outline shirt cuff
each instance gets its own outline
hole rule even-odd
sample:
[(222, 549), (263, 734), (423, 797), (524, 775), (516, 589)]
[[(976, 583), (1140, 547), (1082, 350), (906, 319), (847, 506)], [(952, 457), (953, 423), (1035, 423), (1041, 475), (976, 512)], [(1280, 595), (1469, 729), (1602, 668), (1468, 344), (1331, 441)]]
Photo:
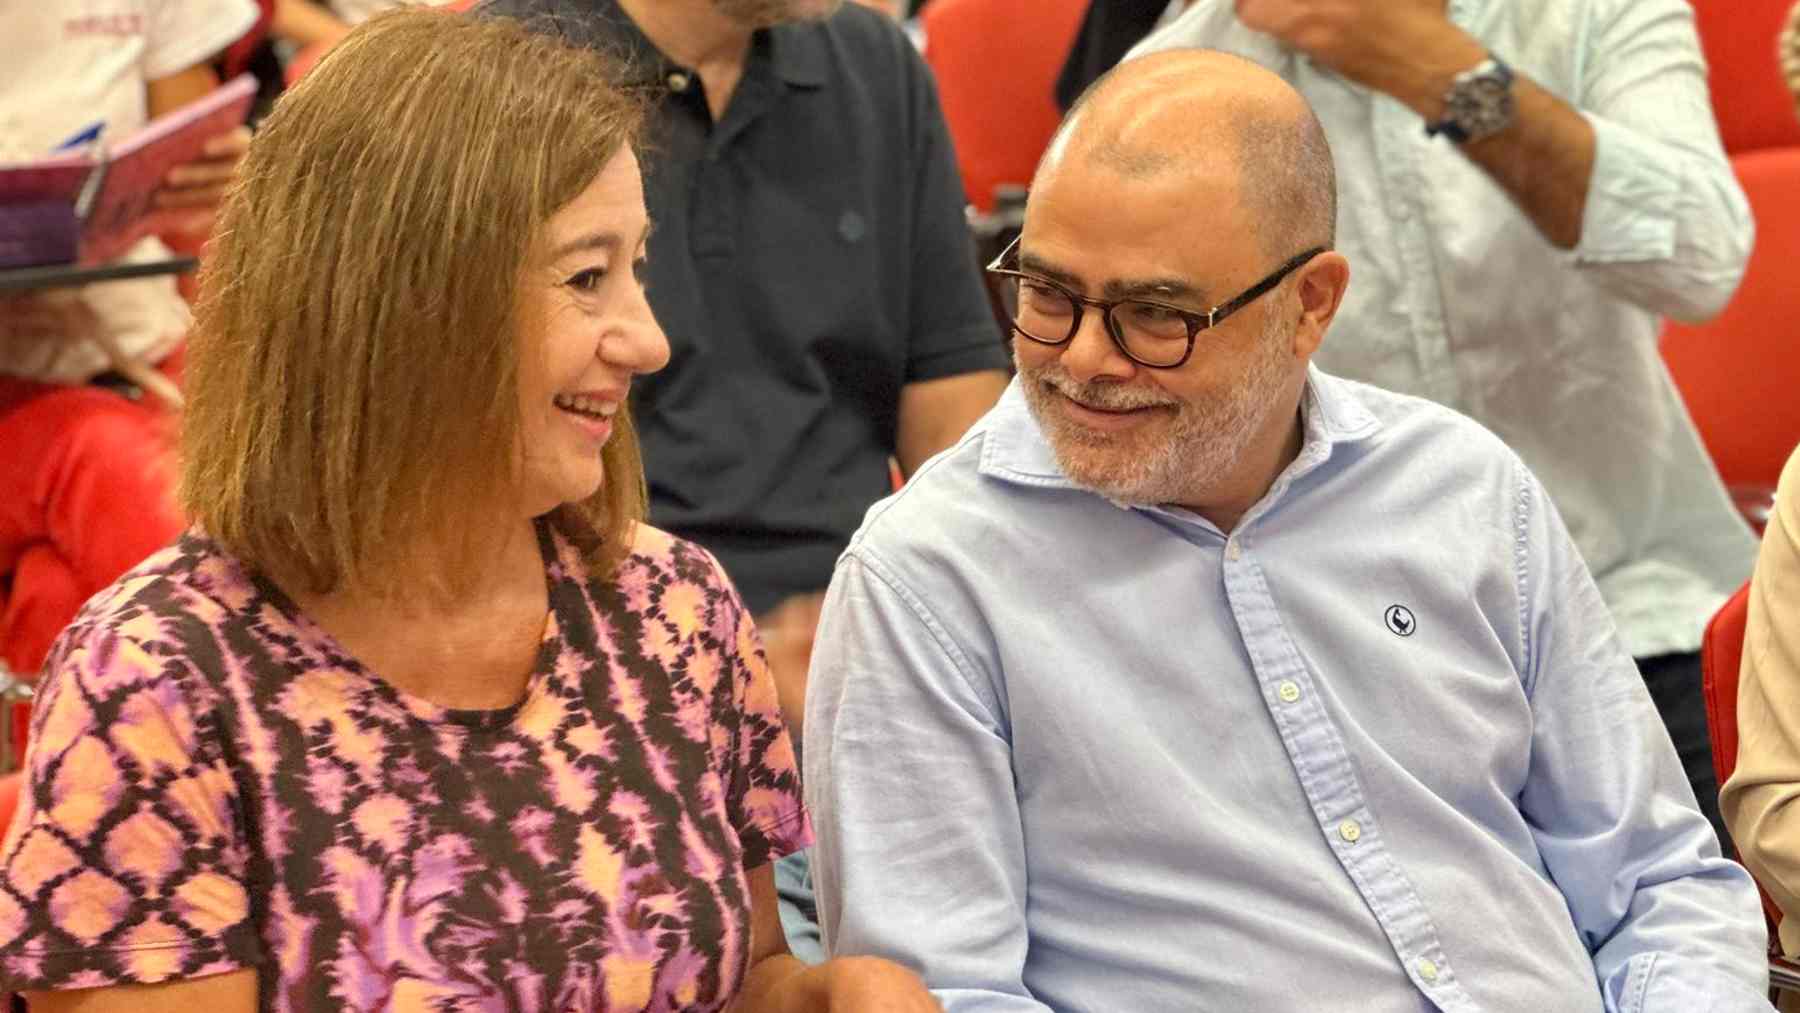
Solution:
[(1766, 974), (1760, 986), (1726, 974), (1720, 970), (1666, 953), (1640, 953), (1629, 960), (1614, 977), (1623, 979), (1609, 984), (1606, 997), (1607, 1013), (1685, 1013), (1697, 1010), (1707, 1010), (1713, 1013), (1771, 1013), (1766, 994)]
[(1583, 112), (1596, 134), (1595, 158), (1585, 207), (1581, 240), (1574, 252), (1578, 261), (1594, 263), (1638, 262), (1672, 258), (1675, 252), (1677, 225), (1675, 204), (1680, 198), (1680, 174), (1667, 166), (1668, 152), (1664, 146), (1614, 122)]

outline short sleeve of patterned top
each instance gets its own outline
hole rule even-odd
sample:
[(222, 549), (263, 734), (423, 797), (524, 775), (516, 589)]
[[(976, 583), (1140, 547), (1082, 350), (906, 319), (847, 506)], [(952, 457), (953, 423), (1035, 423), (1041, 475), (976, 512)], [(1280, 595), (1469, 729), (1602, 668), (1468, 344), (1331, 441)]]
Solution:
[(258, 966), (262, 1010), (716, 1010), (726, 1006), (746, 971), (750, 926), (745, 872), (810, 843), (794, 757), (754, 628), (731, 585), (707, 552), (645, 526), (613, 580), (590, 579), (573, 547), (541, 527), (551, 607), (538, 663), (522, 702), (501, 711), (451, 711), (403, 693), (365, 671), (283, 595), (195, 533), (153, 557), (89, 603), (55, 647), (35, 710), (27, 789), (0, 858), (0, 991), (160, 982)]

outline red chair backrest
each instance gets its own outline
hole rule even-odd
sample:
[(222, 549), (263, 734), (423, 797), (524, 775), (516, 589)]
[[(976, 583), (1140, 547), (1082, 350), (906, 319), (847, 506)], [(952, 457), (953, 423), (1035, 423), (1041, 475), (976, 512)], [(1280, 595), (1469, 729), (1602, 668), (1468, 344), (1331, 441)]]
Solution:
[[(1731, 596), (1709, 622), (1704, 633), (1702, 649), (1703, 692), (1716, 776), (1720, 785), (1724, 784), (1735, 770), (1738, 748), (1736, 710), (1740, 667), (1748, 613), (1749, 587), (1747, 583)], [(1758, 887), (1767, 920), (1772, 950), (1779, 945), (1776, 929), (1782, 917), (1780, 910), (1759, 882)]]
[(1800, 439), (1800, 320), (1795, 311), (1800, 308), (1800, 198), (1800, 146), (1757, 151), (1732, 157), (1733, 166), (1747, 194), (1756, 222), (1756, 244), (1740, 289), (1722, 315), (1707, 323), (1695, 325), (1671, 324), (1663, 335), (1662, 354), (1715, 464), (1728, 485), (1775, 488), (1786, 458)]
[(1800, 117), (1796, 116), (1794, 96), (1787, 89), (1779, 64), (1777, 40), (1794, 0), (1694, 0), (1699, 37), (1709, 68), (1709, 82), (1714, 109), (1726, 150), (1734, 154), (1768, 148), (1800, 145)]
[(934, 0), (921, 12), (926, 38), (925, 58), (934, 71), (944, 113), (956, 150), (967, 199), (983, 211), (992, 211), (996, 185), (1029, 183), (1039, 159), (1062, 117), (1054, 97), (1055, 82), (1085, 13), (1088, 0)]

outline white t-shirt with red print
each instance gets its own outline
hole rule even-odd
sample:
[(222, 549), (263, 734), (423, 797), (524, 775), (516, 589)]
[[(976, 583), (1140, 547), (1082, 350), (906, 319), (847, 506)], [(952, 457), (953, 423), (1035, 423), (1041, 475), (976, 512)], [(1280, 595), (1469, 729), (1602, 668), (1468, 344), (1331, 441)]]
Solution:
[[(147, 121), (147, 84), (211, 59), (254, 26), (258, 11), (252, 0), (0, 0), (0, 30), (6, 55), (0, 69), (0, 162), (41, 156), (94, 123), (104, 123), (103, 137), (122, 142)], [(78, 291), (125, 352), (144, 361), (157, 361), (179, 344), (190, 320), (171, 277), (94, 284)], [(28, 342), (10, 341), (0, 318), (0, 373), (58, 382), (81, 382), (109, 365), (99, 345), (88, 341)], [(146, 240), (132, 249), (125, 259), (148, 260), (169, 255), (158, 240)]]

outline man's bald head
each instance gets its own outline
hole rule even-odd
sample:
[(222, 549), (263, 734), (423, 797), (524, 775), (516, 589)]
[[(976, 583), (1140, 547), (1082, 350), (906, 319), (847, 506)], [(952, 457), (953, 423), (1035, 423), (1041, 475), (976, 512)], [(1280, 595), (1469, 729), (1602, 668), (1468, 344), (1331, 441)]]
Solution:
[(1284, 258), (1315, 245), (1331, 246), (1335, 237), (1336, 189), (1332, 154), (1320, 123), (1307, 102), (1280, 77), (1250, 61), (1223, 52), (1190, 49), (1159, 52), (1121, 64), (1095, 82), (1073, 106), (1053, 138), (1038, 169), (1039, 180), (1071, 163), (1102, 168), (1133, 179), (1218, 165), (1221, 153), (1234, 168), (1243, 202), (1271, 255)]

